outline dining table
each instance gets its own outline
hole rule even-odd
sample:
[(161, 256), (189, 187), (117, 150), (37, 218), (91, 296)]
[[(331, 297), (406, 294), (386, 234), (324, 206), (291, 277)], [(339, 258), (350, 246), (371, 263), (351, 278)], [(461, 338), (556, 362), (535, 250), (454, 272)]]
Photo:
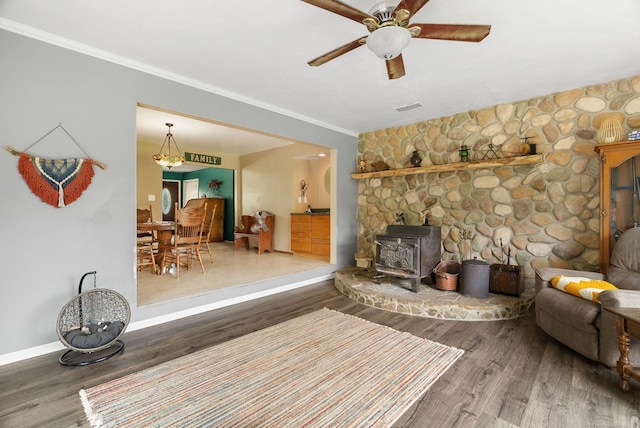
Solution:
[(161, 221), (157, 222), (151, 222), (137, 223), (137, 228), (138, 232), (146, 232), (148, 231), (155, 232), (158, 246), (158, 251), (155, 259), (158, 267), (155, 272), (158, 274), (163, 274), (164, 258), (165, 260), (166, 255), (171, 249), (172, 243), (172, 239), (175, 229), (175, 222), (171, 221)]

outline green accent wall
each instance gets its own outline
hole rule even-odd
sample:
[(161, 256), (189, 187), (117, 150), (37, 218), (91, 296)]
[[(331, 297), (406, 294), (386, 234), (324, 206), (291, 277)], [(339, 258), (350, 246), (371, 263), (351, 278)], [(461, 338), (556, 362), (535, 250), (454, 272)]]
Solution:
[[(219, 197), (225, 199), (224, 238), (225, 241), (233, 241), (233, 235), (235, 227), (234, 204), (234, 190), (235, 186), (233, 170), (216, 168), (205, 168), (200, 170), (189, 172), (175, 172), (171, 171), (163, 172), (163, 180), (169, 179), (181, 181), (195, 179), (199, 179), (199, 190), (198, 192), (200, 197)], [(210, 189), (208, 184), (214, 179), (223, 182), (219, 190)], [(180, 203), (184, 206), (184, 200)]]

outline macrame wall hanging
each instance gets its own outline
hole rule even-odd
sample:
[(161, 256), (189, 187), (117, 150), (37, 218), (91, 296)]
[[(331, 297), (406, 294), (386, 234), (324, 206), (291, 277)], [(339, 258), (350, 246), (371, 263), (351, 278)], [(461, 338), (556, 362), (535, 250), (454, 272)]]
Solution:
[[(63, 207), (77, 200), (90, 184), (94, 173), (93, 168), (94, 164), (104, 170), (108, 169), (106, 165), (91, 158), (88, 154), (60, 123), (31, 145), (21, 152), (5, 145), (5, 149), (14, 155), (19, 156), (18, 170), (33, 193), (42, 199), (42, 201), (57, 208)], [(28, 150), (60, 127), (88, 158), (50, 159), (46, 159), (28, 154)]]

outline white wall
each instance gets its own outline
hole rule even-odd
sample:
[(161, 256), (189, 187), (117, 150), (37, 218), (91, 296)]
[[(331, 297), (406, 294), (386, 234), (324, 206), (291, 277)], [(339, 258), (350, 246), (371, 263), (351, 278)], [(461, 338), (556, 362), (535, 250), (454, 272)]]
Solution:
[(331, 173), (330, 168), (330, 159), (328, 155), (327, 157), (312, 160), (309, 165), (309, 176), (312, 181), (308, 183), (309, 187), (308, 191), (309, 195), (308, 201), (312, 206), (312, 208), (330, 208), (330, 191), (326, 185), (331, 183), (325, 183), (325, 173)]
[[(79, 200), (64, 208), (55, 208), (40, 201), (27, 187), (17, 170), (18, 158), (6, 153), (0, 156), (0, 204), (1, 232), (7, 245), (3, 251), (0, 322), (3, 327), (0, 343), (0, 357), (57, 342), (55, 323), (62, 306), (77, 293), (78, 282), (83, 273), (97, 270), (98, 286), (115, 289), (127, 298), (132, 308), (132, 321), (138, 322), (249, 293), (281, 286), (283, 281), (268, 281), (251, 286), (241, 286), (204, 296), (198, 296), (137, 309), (134, 259), (136, 191), (136, 106), (139, 102), (312, 143), (336, 148), (337, 205), (337, 266), (350, 265), (356, 249), (357, 224), (356, 219), (357, 183), (349, 178), (356, 156), (356, 137), (348, 135), (197, 89), (5, 31), (0, 29), (0, 56), (4, 58), (0, 73), (0, 101), (3, 113), (0, 117), (4, 143), (22, 151), (60, 122), (92, 157), (107, 164), (107, 172), (97, 169), (92, 183)], [(84, 156), (73, 142), (59, 129), (28, 151), (35, 155), (56, 158)], [(300, 275), (288, 281), (306, 279)]]
[[(304, 165), (306, 181), (312, 180), (313, 186), (318, 186), (316, 179), (308, 174), (313, 169), (308, 165), (317, 161), (301, 161), (298, 157), (318, 153), (319, 147), (304, 143), (296, 143), (290, 145), (241, 157), (241, 169), (242, 189), (241, 212), (237, 213), (239, 217), (244, 214), (251, 214), (261, 210), (269, 211), (275, 215), (275, 223), (274, 246), (276, 251), (290, 251), (290, 212), (304, 212), (308, 204), (298, 204), (297, 200), (300, 178), (300, 165)], [(330, 202), (327, 194), (324, 201), (324, 208), (330, 208)], [(328, 160), (321, 163), (329, 167)], [(313, 202), (313, 198), (309, 198), (309, 202)]]

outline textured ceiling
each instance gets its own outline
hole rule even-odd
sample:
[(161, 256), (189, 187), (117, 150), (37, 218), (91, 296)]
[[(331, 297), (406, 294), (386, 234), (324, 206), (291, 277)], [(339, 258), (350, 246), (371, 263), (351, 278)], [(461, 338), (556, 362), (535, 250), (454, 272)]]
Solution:
[[(480, 24), (492, 24), (491, 34), (481, 43), (413, 39), (403, 54), (407, 75), (397, 80), (388, 81), (384, 63), (363, 46), (319, 67), (308, 67), (307, 61), (368, 33), (365, 26), (298, 0), (250, 0), (230, 2), (195, 0), (180, 2), (164, 0), (110, 1), (64, 0), (0, 0), (0, 27), (128, 65), (351, 134), (405, 124), (629, 76), (640, 73), (637, 50), (640, 45), (640, 1), (634, 0), (431, 0), (412, 18), (410, 22)], [(345, 0), (347, 4), (368, 12), (377, 1)], [(400, 113), (395, 108), (419, 102), (422, 107)], [(164, 123), (153, 122), (158, 134), (165, 133)]]

